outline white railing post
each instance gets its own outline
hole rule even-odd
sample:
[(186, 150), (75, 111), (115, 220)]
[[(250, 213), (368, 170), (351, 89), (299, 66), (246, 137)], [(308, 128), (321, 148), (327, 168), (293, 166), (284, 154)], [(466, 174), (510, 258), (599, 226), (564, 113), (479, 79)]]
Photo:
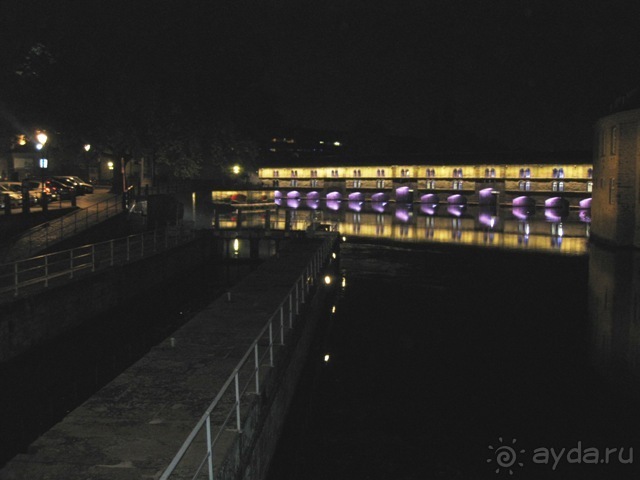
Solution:
[(259, 358), (258, 345), (256, 342), (254, 349), (255, 374), (255, 379), (256, 395), (259, 395), (260, 391), (259, 369)]
[(292, 294), (290, 291), (289, 296), (289, 328), (293, 328), (293, 313), (292, 298)]
[(213, 463), (213, 452), (212, 445), (211, 424), (210, 415), (208, 415), (206, 421), (207, 450), (208, 454), (208, 462), (209, 480), (214, 480)]
[(235, 385), (236, 407), (236, 419), (237, 429), (238, 433), (241, 433), (241, 426), (240, 403), (240, 398), (239, 379), (239, 375), (237, 372), (235, 375)]
[(270, 366), (272, 367), (274, 366), (274, 362), (273, 341), (273, 320), (272, 318), (269, 322), (269, 341), (270, 361)]
[(283, 304), (281, 304), (280, 309), (280, 331), (281, 345), (284, 345), (284, 308)]

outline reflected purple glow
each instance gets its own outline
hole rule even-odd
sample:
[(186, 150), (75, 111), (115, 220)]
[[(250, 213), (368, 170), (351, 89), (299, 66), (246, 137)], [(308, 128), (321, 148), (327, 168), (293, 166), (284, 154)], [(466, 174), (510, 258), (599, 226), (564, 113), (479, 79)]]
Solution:
[(569, 203), (569, 202), (561, 197), (553, 197), (546, 200), (545, 201), (545, 207), (552, 208), (567, 208)]
[(356, 212), (360, 212), (362, 209), (362, 202), (357, 200), (349, 200), (348, 203), (348, 208)]
[(452, 204), (447, 206), (447, 209), (448, 213), (454, 216), (458, 217), (462, 216), (462, 215), (466, 209), (466, 205), (460, 204)]
[(279, 206), (283, 205), (282, 204), (282, 198), (280, 197), (278, 197), (274, 199), (274, 203)]
[(409, 209), (396, 207), (395, 213), (395, 217), (399, 220), (403, 222), (408, 222), (410, 218), (410, 215), (408, 210)]
[(428, 215), (435, 215), (437, 208), (437, 204), (426, 204), (424, 203), (420, 205), (420, 211)]
[(296, 209), (300, 206), (301, 201), (300, 198), (288, 198), (287, 201), (287, 207), (291, 208)]
[(513, 215), (517, 218), (523, 220), (525, 220), (535, 214), (535, 211), (529, 207), (522, 207), (514, 206), (512, 210)]
[(389, 199), (389, 195), (383, 192), (381, 192), (373, 194), (371, 198), (372, 202), (387, 202)]
[(287, 198), (290, 199), (298, 199), (302, 196), (301, 195), (298, 191), (292, 191), (287, 193)]
[(336, 211), (340, 209), (341, 201), (338, 199), (327, 199), (326, 201), (326, 205), (328, 209)]
[(422, 198), (420, 199), (421, 203), (427, 204), (434, 205), (439, 203), (439, 199), (438, 195), (434, 194), (426, 194), (420, 197)]
[(467, 201), (466, 197), (462, 195), (458, 194), (453, 194), (455, 195), (452, 195), (447, 198), (447, 202), (452, 205), (466, 205)]
[(587, 223), (591, 223), (591, 220), (590, 211), (586, 209), (579, 211), (579, 217), (580, 221)]
[(361, 202), (364, 201), (365, 198), (363, 193), (359, 192), (353, 192), (348, 195), (348, 199), (351, 201), (357, 201)]
[(315, 210), (318, 208), (319, 208), (320, 203), (319, 199), (315, 198), (307, 198), (306, 203), (307, 206), (312, 209)]
[(384, 213), (387, 204), (386, 202), (378, 201), (371, 201), (371, 206), (373, 210), (379, 213)]
[(334, 191), (335, 192), (331, 192), (326, 195), (327, 203), (328, 205), (328, 201), (338, 201), (342, 199), (342, 195), (340, 192)]
[(478, 220), (481, 224), (486, 226), (490, 228), (492, 228), (497, 225), (498, 221), (498, 217), (494, 216), (489, 212), (480, 212), (478, 216)]
[(512, 203), (513, 207), (535, 207), (535, 201), (536, 200), (531, 197), (525, 196), (521, 196), (513, 199)]
[(554, 222), (558, 222), (562, 221), (565, 211), (561, 208), (546, 208), (545, 211), (545, 218), (550, 221)]
[(592, 197), (581, 200), (579, 203), (580, 208), (583, 209), (587, 209), (591, 208), (592, 201)]

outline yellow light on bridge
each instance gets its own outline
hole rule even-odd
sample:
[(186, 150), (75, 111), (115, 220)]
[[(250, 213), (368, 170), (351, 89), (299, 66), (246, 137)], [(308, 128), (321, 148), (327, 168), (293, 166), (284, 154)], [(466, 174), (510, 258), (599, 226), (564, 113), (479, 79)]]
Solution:
[(232, 172), (237, 175), (238, 174), (240, 173), (240, 169), (241, 170), (239, 165), (234, 165), (232, 168)]
[(107, 164), (109, 170), (113, 170), (114, 168), (114, 163), (111, 161), (110, 160)]
[(324, 278), (324, 282), (326, 285), (330, 285), (332, 281), (332, 280), (331, 276), (327, 275)]

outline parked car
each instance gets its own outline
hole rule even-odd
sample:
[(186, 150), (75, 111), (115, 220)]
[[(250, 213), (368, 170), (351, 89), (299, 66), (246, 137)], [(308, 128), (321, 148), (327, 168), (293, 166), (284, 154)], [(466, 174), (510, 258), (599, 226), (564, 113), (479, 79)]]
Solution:
[(76, 194), (75, 187), (67, 183), (60, 182), (54, 178), (48, 178), (44, 180), (45, 188), (47, 188), (52, 192), (56, 194), (58, 199), (62, 200), (69, 199)]
[(28, 183), (30, 191), (33, 191), (36, 196), (40, 199), (43, 193), (46, 195), (47, 201), (54, 201), (59, 199), (59, 196), (57, 190), (52, 190), (49, 185), (47, 187), (46, 182), (37, 180), (33, 180), (29, 179)]
[(0, 203), (2, 208), (5, 208), (5, 201), (6, 195), (8, 195), (11, 208), (15, 208), (22, 205), (22, 195), (17, 193), (5, 185), (0, 184)]
[(65, 175), (63, 176), (54, 176), (53, 178), (63, 183), (68, 184), (74, 186), (77, 195), (83, 195), (89, 193), (93, 193), (94, 189), (93, 185), (87, 182), (76, 176)]
[[(22, 197), (22, 182), (14, 182), (4, 181), (0, 183), (0, 185), (4, 185)], [(30, 205), (36, 204), (38, 200), (37, 194), (32, 189), (28, 187), (29, 189), (29, 195)]]

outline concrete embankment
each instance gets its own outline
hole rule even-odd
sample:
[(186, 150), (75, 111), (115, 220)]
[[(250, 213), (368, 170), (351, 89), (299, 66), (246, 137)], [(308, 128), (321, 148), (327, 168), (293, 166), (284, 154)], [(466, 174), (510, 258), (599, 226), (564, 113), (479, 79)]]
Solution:
[[(230, 290), (229, 294), (213, 302), (167, 339), (32, 444), (26, 453), (18, 455), (0, 471), (0, 479), (128, 479), (159, 478), (195, 425), (270, 319), (275, 318), (284, 329), (274, 333), (274, 343), (280, 343), (280, 334), (285, 340), (284, 345), (273, 347), (274, 359), (272, 367), (259, 366), (260, 387), (257, 393), (244, 395), (240, 405), (241, 429), (235, 429), (235, 420), (221, 430), (221, 438), (214, 450), (213, 462), (217, 478), (264, 478), (290, 400), (294, 390), (320, 308), (328, 292), (315, 277), (331, 258), (332, 249), (337, 248), (335, 236), (321, 239), (298, 239), (287, 243), (276, 258), (270, 259)], [(176, 471), (176, 478), (191, 477), (194, 458), (189, 452)], [(226, 410), (211, 416), (212, 429), (222, 423), (226, 414)], [(269, 347), (259, 341), (260, 359)], [(203, 437), (194, 443), (193, 451), (203, 447)], [(227, 409), (233, 400), (222, 400)]]

